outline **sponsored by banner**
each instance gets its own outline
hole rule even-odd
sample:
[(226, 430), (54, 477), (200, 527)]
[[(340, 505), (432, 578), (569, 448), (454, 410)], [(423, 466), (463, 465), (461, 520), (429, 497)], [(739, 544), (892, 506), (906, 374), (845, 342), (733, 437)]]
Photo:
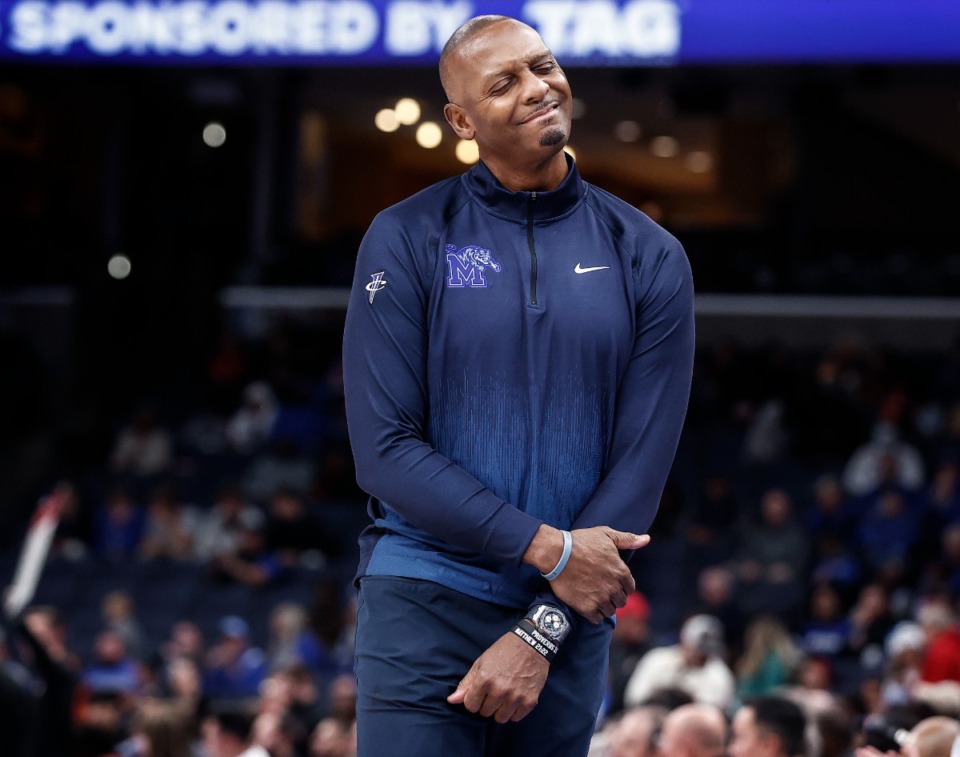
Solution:
[(522, 19), (536, 27), (564, 65), (668, 65), (678, 63), (960, 61), (960, 0), (501, 0), (131, 0), (0, 0), (0, 58), (161, 63), (337, 64), (434, 63), (446, 39), (464, 20), (481, 13), (500, 13)]

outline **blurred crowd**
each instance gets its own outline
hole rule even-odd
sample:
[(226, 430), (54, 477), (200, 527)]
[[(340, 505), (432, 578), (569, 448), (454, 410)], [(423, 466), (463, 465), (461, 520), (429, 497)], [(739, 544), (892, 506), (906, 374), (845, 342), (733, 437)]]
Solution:
[[(948, 354), (903, 354), (867, 347), (853, 339), (839, 339), (819, 352), (727, 342), (699, 350), (688, 421), (650, 542), (631, 562), (640, 589), (617, 614), (607, 699), (598, 720), (595, 757), (781, 754), (744, 745), (769, 731), (793, 754), (827, 757), (907, 750), (921, 741), (915, 730), (948, 734), (960, 712), (960, 344)], [(189, 386), (149, 394), (116, 411), (66, 419), (49, 433), (55, 453), (34, 495), (61, 494), (61, 519), (35, 603), (5, 624), (0, 682), (11, 755), (73, 757), (196, 755), (200, 757), (348, 757), (355, 750), (352, 661), (353, 575), (364, 497), (356, 488), (344, 425), (337, 320), (324, 315), (315, 322), (276, 321), (254, 338), (227, 333)], [(688, 751), (679, 743), (700, 733), (714, 751)], [(12, 578), (19, 538), (1, 554)], [(187, 591), (193, 604), (176, 602)]]

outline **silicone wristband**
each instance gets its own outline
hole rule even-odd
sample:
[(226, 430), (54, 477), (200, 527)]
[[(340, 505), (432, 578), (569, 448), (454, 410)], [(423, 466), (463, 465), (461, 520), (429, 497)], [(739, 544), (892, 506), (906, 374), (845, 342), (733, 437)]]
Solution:
[(541, 574), (546, 580), (551, 581), (559, 577), (562, 572), (565, 568), (568, 562), (572, 552), (572, 537), (569, 531), (561, 531), (563, 538), (563, 547), (561, 556), (557, 564), (553, 570), (545, 574)]
[(559, 650), (559, 645), (555, 642), (549, 639), (538, 630), (530, 620), (525, 618), (519, 622), (513, 627), (512, 632), (519, 638), (525, 642), (541, 655), (549, 662), (553, 660)]

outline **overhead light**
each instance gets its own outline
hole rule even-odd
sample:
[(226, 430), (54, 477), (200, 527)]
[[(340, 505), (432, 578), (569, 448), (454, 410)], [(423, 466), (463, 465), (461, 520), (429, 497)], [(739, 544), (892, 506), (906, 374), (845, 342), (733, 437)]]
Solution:
[(107, 264), (107, 270), (109, 275), (116, 280), (122, 280), (127, 278), (131, 274), (132, 266), (130, 259), (126, 256), (122, 254), (116, 254), (111, 257)]
[(418, 126), (416, 133), (416, 140), (419, 145), (425, 148), (430, 149), (437, 147), (442, 142), (442, 128), (437, 124), (430, 121), (425, 121)]
[(657, 136), (650, 141), (650, 150), (655, 156), (665, 158), (675, 157), (679, 152), (679, 143), (676, 138), (669, 136)]
[(217, 148), (223, 145), (226, 140), (226, 131), (222, 124), (215, 122), (211, 122), (206, 125), (203, 130), (202, 135), (203, 140), (206, 145), (212, 148)]
[(474, 140), (460, 140), (457, 144), (455, 150), (455, 155), (460, 162), (470, 165), (476, 163), (479, 159), (479, 152), (477, 144)]
[(394, 132), (399, 128), (400, 122), (394, 109), (383, 109), (377, 112), (374, 121), (377, 128), (384, 132)]
[(401, 125), (410, 125), (414, 124), (420, 119), (421, 113), (421, 108), (419, 103), (413, 98), (402, 98), (396, 104), (394, 108), (397, 119)]
[(614, 135), (619, 141), (626, 142), (635, 142), (641, 138), (642, 130), (638, 122), (631, 120), (624, 120), (617, 123), (614, 128)]

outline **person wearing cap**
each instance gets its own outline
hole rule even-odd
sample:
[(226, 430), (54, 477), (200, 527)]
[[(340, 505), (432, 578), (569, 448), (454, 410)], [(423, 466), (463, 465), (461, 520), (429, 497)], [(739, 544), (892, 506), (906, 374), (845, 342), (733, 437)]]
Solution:
[(266, 675), (267, 669), (266, 659), (262, 650), (252, 645), (249, 636), (249, 627), (246, 621), (238, 616), (225, 616), (219, 622), (220, 641), (209, 652), (203, 679), (204, 694), (212, 698), (235, 699), (258, 696), (260, 685)]
[(723, 626), (716, 617), (700, 614), (688, 618), (681, 627), (678, 644), (654, 648), (643, 656), (629, 680), (624, 695), (625, 704), (629, 706), (640, 704), (659, 689), (675, 687), (687, 692), (697, 702), (714, 705), (724, 711), (728, 710), (734, 699), (735, 677), (723, 657), (725, 651)]

